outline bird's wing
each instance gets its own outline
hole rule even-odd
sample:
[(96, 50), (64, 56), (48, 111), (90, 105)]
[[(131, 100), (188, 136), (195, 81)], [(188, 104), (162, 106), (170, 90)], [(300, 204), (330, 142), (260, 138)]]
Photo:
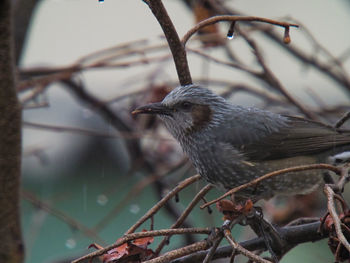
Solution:
[(251, 121), (245, 119), (241, 122), (236, 122), (229, 131), (222, 132), (221, 138), (230, 143), (237, 149), (241, 151), (247, 159), (252, 161), (281, 159), (291, 157), (316, 154), (324, 151), (331, 150), (336, 146), (349, 144), (350, 150), (350, 130), (339, 130), (321, 123), (304, 119), (299, 117), (283, 116), (277, 115), (284, 119), (284, 122), (276, 122), (274, 117), (263, 115)]

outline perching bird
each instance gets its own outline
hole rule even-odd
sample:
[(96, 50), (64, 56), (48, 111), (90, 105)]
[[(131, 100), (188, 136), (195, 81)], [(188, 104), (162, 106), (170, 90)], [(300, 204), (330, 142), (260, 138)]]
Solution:
[[(332, 160), (348, 155), (343, 151), (350, 151), (350, 130), (342, 130), (317, 122), (297, 117), (282, 115), (255, 108), (247, 108), (228, 103), (225, 99), (198, 85), (179, 86), (165, 97), (163, 101), (139, 107), (132, 114), (157, 114), (164, 122), (171, 134), (177, 139), (199, 173), (203, 177), (209, 182), (222, 189), (227, 190), (248, 182), (267, 173), (280, 169), (294, 166), (324, 162), (331, 156)], [(267, 199), (275, 195), (281, 195), (306, 194), (316, 189), (322, 183), (322, 175), (318, 169), (295, 173), (289, 173), (271, 178), (261, 182), (255, 187), (248, 188), (236, 193), (235, 197), (239, 199), (245, 199), (249, 198), (255, 201), (263, 198)]]

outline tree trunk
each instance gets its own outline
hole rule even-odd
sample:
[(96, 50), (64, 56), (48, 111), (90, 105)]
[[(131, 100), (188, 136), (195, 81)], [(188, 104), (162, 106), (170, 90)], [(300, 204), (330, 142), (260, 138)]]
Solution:
[(13, 54), (12, 29), (11, 18), (11, 0), (0, 0), (0, 262), (13, 263), (23, 262), (23, 247), (21, 233), (19, 211), (19, 202), (21, 143), (21, 110), (17, 98), (15, 86), (15, 80)]
[(14, 49), (15, 61), (16, 65), (18, 65), (24, 50), (26, 40), (29, 30), (31, 24), (31, 20), (35, 10), (40, 0), (17, 0), (11, 2), (14, 2), (13, 6), (14, 28), (13, 38), (15, 42), (14, 45)]

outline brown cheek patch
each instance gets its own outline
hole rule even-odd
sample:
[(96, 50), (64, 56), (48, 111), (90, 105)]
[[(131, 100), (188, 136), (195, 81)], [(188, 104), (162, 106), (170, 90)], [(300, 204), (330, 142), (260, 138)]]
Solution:
[(187, 133), (190, 134), (194, 132), (196, 132), (207, 126), (207, 124), (211, 121), (212, 117), (212, 112), (209, 106), (205, 105), (194, 105), (191, 112), (193, 121), (193, 126), (187, 129)]

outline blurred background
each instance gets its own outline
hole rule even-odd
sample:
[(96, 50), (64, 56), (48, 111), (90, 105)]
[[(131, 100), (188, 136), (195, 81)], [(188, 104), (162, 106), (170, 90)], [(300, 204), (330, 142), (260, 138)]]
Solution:
[[(141, 0), (118, 1), (114, 0), (42, 0), (33, 2), (30, 23), (26, 29), (26, 39), (21, 50), (17, 52), (21, 79), (19, 93), (23, 108), (23, 140), (22, 197), (21, 210), (27, 263), (54, 262), (65, 262), (87, 253), (89, 244), (96, 242), (101, 245), (111, 244), (118, 238), (167, 192), (181, 180), (195, 173), (180, 148), (157, 119), (146, 116), (134, 119), (129, 112), (143, 103), (161, 100), (178, 82), (174, 64), (160, 27), (147, 5)], [(189, 64), (194, 82), (207, 86), (236, 104), (266, 108), (273, 111), (311, 117), (333, 124), (350, 108), (350, 44), (350, 36), (347, 32), (350, 25), (350, 0), (312, 0), (308, 1), (254, 0), (196, 1), (163, 0), (164, 4), (181, 38), (196, 22), (216, 14), (244, 14), (298, 23), (299, 29), (291, 28), (291, 42), (287, 47), (283, 42), (283, 28), (259, 23), (240, 23), (236, 25), (233, 39), (226, 38), (230, 23), (221, 23), (208, 28), (192, 38), (187, 46)], [(299, 216), (322, 216), (326, 204), (321, 190), (309, 196), (297, 197), (292, 200), (280, 199), (262, 203), (267, 217), (277, 224), (283, 224)], [(173, 201), (154, 218), (155, 230), (169, 227), (205, 183), (199, 182), (180, 193), (179, 202)], [(299, 246), (285, 256), (281, 262), (293, 262), (297, 259), (307, 262), (329, 262), (334, 259), (325, 241)], [(219, 226), (223, 221), (215, 208), (212, 214), (197, 207), (186, 222), (186, 226)], [(266, 74), (257, 60), (256, 53), (261, 55), (277, 81), (266, 81)], [(201, 237), (173, 237), (167, 250)], [(244, 228), (236, 227), (233, 234), (237, 240), (245, 240), (254, 236)], [(217, 197), (221, 193), (213, 189), (206, 199)], [(258, 51), (248, 44), (249, 39), (257, 44)], [(21, 9), (21, 0), (15, 0), (17, 8)], [(15, 12), (15, 20), (20, 20), (20, 13)], [(146, 222), (142, 228), (149, 229), (150, 223)]]

